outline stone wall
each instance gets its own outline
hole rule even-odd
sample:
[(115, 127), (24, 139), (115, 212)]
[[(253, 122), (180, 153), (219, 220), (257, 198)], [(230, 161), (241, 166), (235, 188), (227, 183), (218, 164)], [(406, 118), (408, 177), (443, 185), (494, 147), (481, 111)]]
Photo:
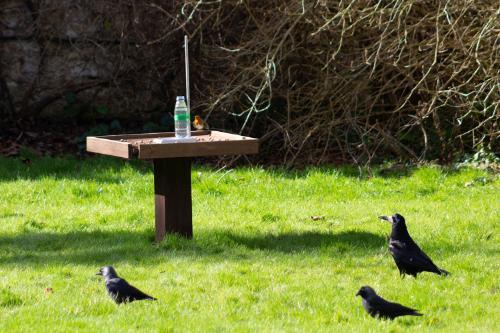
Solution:
[[(176, 62), (167, 59), (181, 59), (182, 49), (161, 50), (165, 55), (161, 58), (167, 63), (159, 63), (157, 53), (163, 44), (146, 45), (155, 38), (154, 20), (156, 11), (148, 14), (149, 9), (143, 2), (133, 1), (46, 0), (33, 1), (17, 0), (2, 0), (0, 6), (0, 70), (1, 110), (4, 114), (18, 116), (43, 116), (72, 117), (77, 116), (93, 118), (101, 116), (112, 117), (118, 114), (123, 117), (147, 116), (147, 112), (164, 108), (166, 101), (171, 99), (172, 84), (180, 86), (171, 79), (180, 74)], [(176, 38), (181, 43), (183, 35), (179, 34)], [(164, 43), (172, 40), (166, 39)]]

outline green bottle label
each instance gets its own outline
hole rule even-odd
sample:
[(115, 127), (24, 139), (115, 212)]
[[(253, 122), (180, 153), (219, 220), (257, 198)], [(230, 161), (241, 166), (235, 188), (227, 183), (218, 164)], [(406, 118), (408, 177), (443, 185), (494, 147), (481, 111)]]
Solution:
[(190, 119), (189, 120), (189, 115), (187, 114), (175, 114), (174, 116), (174, 120), (177, 121), (189, 121)]

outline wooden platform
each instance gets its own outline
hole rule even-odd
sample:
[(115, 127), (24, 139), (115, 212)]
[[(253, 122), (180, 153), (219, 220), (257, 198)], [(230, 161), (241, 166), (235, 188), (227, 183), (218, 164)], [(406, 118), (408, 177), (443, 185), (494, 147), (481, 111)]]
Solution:
[(154, 143), (153, 140), (159, 138), (173, 137), (176, 135), (172, 132), (136, 134), (115, 135), (87, 137), (87, 151), (107, 155), (130, 159), (136, 158), (141, 159), (150, 159), (203, 156), (224, 155), (257, 154), (259, 146), (258, 139), (216, 131), (192, 131), (191, 135), (197, 142), (159, 143)]
[(258, 154), (259, 140), (254, 138), (241, 136), (217, 131), (192, 131), (191, 135), (195, 142), (182, 142), (154, 143), (154, 139), (167, 138), (174, 138), (175, 134), (171, 132), (138, 134), (113, 135), (93, 137), (87, 137), (87, 151), (107, 155), (128, 159), (152, 159), (154, 166), (154, 192), (156, 241), (161, 241), (167, 233), (176, 233), (189, 238), (193, 236), (192, 217), (191, 174), (191, 158), (199, 156), (226, 155)]

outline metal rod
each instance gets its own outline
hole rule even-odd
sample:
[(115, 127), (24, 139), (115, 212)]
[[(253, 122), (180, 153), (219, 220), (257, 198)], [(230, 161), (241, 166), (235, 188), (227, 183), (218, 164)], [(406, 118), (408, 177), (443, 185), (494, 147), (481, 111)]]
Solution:
[(189, 70), (189, 60), (188, 41), (188, 37), (186, 34), (184, 37), (185, 58), (185, 65), (186, 85), (186, 101), (188, 113), (190, 114), (190, 91)]

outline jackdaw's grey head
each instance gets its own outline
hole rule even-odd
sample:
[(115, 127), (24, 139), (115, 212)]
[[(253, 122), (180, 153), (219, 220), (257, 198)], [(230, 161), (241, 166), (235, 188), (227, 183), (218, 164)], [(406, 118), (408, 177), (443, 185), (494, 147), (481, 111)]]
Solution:
[(104, 277), (105, 278), (112, 278), (117, 277), (117, 274), (115, 270), (112, 266), (105, 266), (101, 268), (100, 269), (98, 273), (96, 273), (96, 275), (100, 275)]

